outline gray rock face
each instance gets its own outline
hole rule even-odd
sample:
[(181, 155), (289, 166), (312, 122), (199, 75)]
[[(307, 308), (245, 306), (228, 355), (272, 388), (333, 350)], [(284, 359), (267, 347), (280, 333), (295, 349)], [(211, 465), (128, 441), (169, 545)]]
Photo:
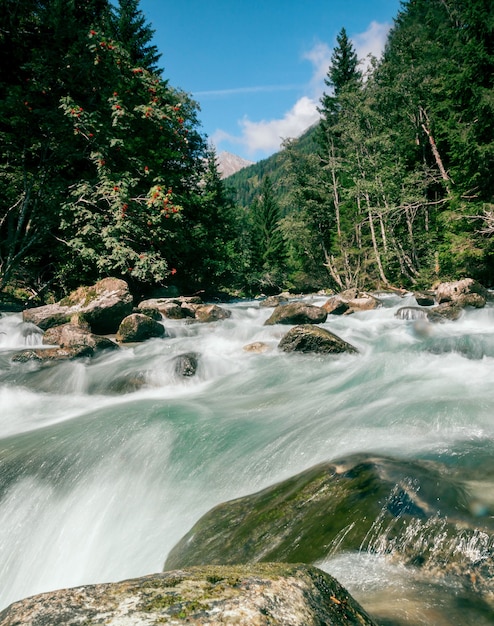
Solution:
[(309, 352), (327, 354), (334, 354), (346, 352), (351, 353), (357, 353), (358, 351), (355, 347), (341, 339), (341, 338), (325, 329), (309, 324), (304, 324), (292, 328), (281, 340), (278, 347), (285, 352)]
[(128, 289), (128, 285), (123, 280), (112, 278), (106, 278), (89, 287), (81, 287), (56, 304), (48, 305), (31, 309), (23, 310), (23, 321), (31, 322), (45, 330), (51, 327), (69, 322), (74, 315), (83, 314), (85, 320), (90, 326), (93, 332), (100, 335), (116, 332), (121, 320), (132, 312), (132, 297)]
[(265, 325), (284, 324), (290, 325), (295, 324), (317, 324), (324, 323), (327, 318), (327, 312), (320, 307), (301, 302), (295, 302), (284, 305), (277, 305), (270, 317), (265, 321)]
[(163, 325), (157, 321), (146, 315), (137, 313), (133, 313), (123, 319), (118, 329), (116, 336), (117, 341), (122, 343), (139, 342), (152, 338), (157, 338), (165, 336), (165, 329)]
[(228, 624), (247, 624), (251, 626), (372, 626), (376, 623), (335, 579), (317, 568), (303, 565), (269, 564), (258, 564), (250, 566), (192, 568), (148, 576), (116, 583), (92, 585), (41, 594), (15, 603), (0, 613), (0, 626), (93, 626), (105, 624), (116, 626), (150, 626), (160, 624), (186, 624), (217, 626)]

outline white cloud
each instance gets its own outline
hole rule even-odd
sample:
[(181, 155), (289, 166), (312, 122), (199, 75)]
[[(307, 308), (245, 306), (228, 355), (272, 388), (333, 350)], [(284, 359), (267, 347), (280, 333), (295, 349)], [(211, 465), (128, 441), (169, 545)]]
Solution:
[(390, 29), (390, 24), (372, 21), (366, 31), (362, 33), (354, 35), (352, 38), (357, 55), (361, 59), (366, 59), (369, 54), (377, 58), (380, 57), (384, 49), (388, 33)]
[[(318, 42), (309, 51), (304, 54), (303, 58), (310, 61), (313, 67), (312, 76), (306, 87), (307, 95), (299, 99), (289, 111), (280, 119), (253, 121), (246, 117), (239, 122), (241, 132), (238, 137), (218, 129), (211, 139), (217, 146), (224, 141), (242, 147), (252, 157), (257, 151), (269, 154), (279, 149), (283, 140), (300, 136), (305, 130), (320, 118), (317, 109), (322, 94), (327, 88), (323, 81), (327, 75), (333, 50), (326, 43)], [(359, 59), (363, 60), (363, 70), (367, 67), (369, 54), (379, 58), (384, 48), (390, 25), (373, 21), (365, 32), (357, 34), (351, 38)], [(258, 90), (273, 91), (277, 88), (267, 87)], [(245, 88), (247, 92), (258, 88)]]
[(216, 131), (211, 139), (217, 147), (221, 142), (227, 141), (234, 144), (241, 145), (252, 157), (256, 152), (271, 153), (279, 149), (283, 140), (300, 136), (305, 130), (319, 119), (319, 114), (317, 110), (317, 101), (305, 96), (298, 100), (292, 108), (281, 119), (265, 120), (254, 122), (245, 116), (239, 123), (241, 130), (240, 136), (234, 136), (221, 130)]

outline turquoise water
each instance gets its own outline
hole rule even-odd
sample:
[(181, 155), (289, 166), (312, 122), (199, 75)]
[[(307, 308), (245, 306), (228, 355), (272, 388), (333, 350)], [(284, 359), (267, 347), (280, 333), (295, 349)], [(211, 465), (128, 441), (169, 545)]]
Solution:
[[(323, 356), (279, 353), (276, 346), (289, 327), (262, 325), (271, 312), (254, 302), (231, 304), (232, 318), (212, 324), (187, 324), (182, 321), (163, 320), (169, 336), (95, 358), (46, 366), (12, 363), (11, 356), (19, 348), (39, 343), (41, 338), (15, 314), (0, 317), (0, 609), (15, 600), (46, 590), (89, 583), (118, 580), (160, 571), (170, 549), (206, 511), (218, 503), (256, 491), (319, 463), (355, 452), (370, 452), (405, 458), (432, 458), (456, 468), (468, 467), (480, 507), (494, 512), (494, 388), (494, 307), (467, 311), (459, 321), (435, 325), (394, 318), (397, 308), (416, 304), (414, 298), (384, 295), (381, 309), (342, 317), (330, 316), (324, 326), (358, 348), (359, 355)], [(395, 605), (402, 623), (447, 624), (485, 624), (470, 606), (456, 607), (459, 617), (452, 613), (454, 592), (413, 579), (415, 574), (376, 554), (331, 555), (319, 565), (334, 575), (368, 608), (387, 602)], [(191, 351), (200, 353), (198, 372), (194, 378), (182, 379), (174, 373), (174, 356)], [(259, 355), (242, 349), (254, 341), (265, 342), (269, 350)], [(123, 394), (121, 380), (139, 380), (143, 388)], [(426, 602), (433, 607), (434, 619), (423, 609)], [(310, 302), (321, 305), (326, 298), (314, 297)]]

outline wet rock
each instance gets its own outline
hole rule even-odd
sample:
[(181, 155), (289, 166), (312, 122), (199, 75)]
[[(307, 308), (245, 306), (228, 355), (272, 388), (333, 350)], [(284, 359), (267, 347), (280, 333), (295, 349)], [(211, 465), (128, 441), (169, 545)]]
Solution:
[(302, 626), (330, 624), (334, 626), (375, 626), (375, 622), (340, 584), (334, 578), (317, 568), (304, 565), (274, 564), (265, 563), (249, 566), (192, 568), (147, 576), (115, 583), (99, 584), (44, 593), (15, 603), (0, 613), (0, 626), (65, 626), (111, 624), (150, 626), (156, 624), (186, 624), (217, 626), (224, 624), (248, 624), (254, 626)]
[(341, 339), (341, 338), (327, 330), (310, 324), (304, 324), (292, 328), (281, 340), (278, 347), (285, 352), (309, 352), (326, 354), (349, 353), (357, 353), (358, 351), (355, 347)]
[(199, 354), (194, 352), (190, 352), (179, 355), (174, 359), (175, 363), (174, 369), (176, 374), (182, 377), (191, 377), (195, 375), (198, 367), (199, 361)]
[(113, 333), (117, 330), (121, 320), (132, 311), (132, 297), (128, 289), (128, 285), (123, 280), (112, 278), (106, 278), (89, 287), (80, 287), (58, 303), (30, 309), (23, 310), (23, 321), (31, 322), (45, 330), (51, 327), (70, 322), (71, 318), (77, 314), (83, 314), (93, 333), (101, 335)]
[(117, 341), (122, 343), (141, 342), (153, 338), (159, 338), (165, 336), (165, 329), (163, 325), (157, 321), (146, 315), (134, 313), (123, 319), (118, 329), (116, 336)]
[(448, 321), (456, 321), (462, 314), (462, 308), (452, 303), (446, 303), (441, 305), (428, 308), (415, 307), (411, 306), (406, 307), (402, 307), (396, 311), (395, 316), (396, 318), (410, 321), (411, 320), (426, 320), (430, 322), (437, 323)]
[(486, 301), (489, 297), (489, 291), (478, 282), (470, 278), (466, 278), (458, 281), (447, 282), (439, 284), (436, 290), (436, 300), (439, 304), (451, 302), (461, 307), (468, 306), (472, 306), (476, 308), (481, 308), (485, 305)]
[(118, 345), (106, 337), (97, 335), (82, 327), (70, 323), (48, 329), (43, 336), (43, 344), (48, 345), (57, 345), (62, 348), (71, 348), (81, 346), (89, 346), (94, 351), (108, 349), (118, 349)]
[(281, 304), (284, 304), (288, 302), (288, 298), (282, 295), (272, 295), (259, 302), (259, 306), (268, 308), (271, 307), (275, 307)]
[(205, 323), (215, 322), (221, 320), (227, 319), (231, 316), (231, 312), (229, 310), (221, 308), (220, 306), (213, 304), (211, 305), (204, 305), (198, 306), (195, 310), (195, 319), (200, 322)]
[(427, 317), (430, 322), (434, 322), (455, 321), (461, 317), (462, 313), (462, 307), (457, 305), (456, 303), (445, 303), (438, 306), (431, 308), (427, 313)]
[(105, 350), (111, 350), (118, 349), (118, 345), (106, 337), (99, 336), (92, 333), (84, 328), (71, 324), (65, 324), (48, 329), (44, 334), (43, 339), (43, 344), (51, 347), (45, 348), (36, 348), (20, 352), (13, 357), (13, 362), (40, 361), (38, 362), (70, 359), (75, 358), (92, 356), (97, 352)]
[(406, 307), (402, 307), (397, 310), (395, 314), (396, 318), (409, 321), (412, 320), (428, 320), (428, 311), (423, 309), (419, 307), (408, 306)]
[(415, 292), (414, 295), (416, 301), (419, 306), (433, 306), (435, 303), (435, 297), (434, 292)]
[(321, 307), (329, 314), (338, 315), (342, 315), (346, 313), (350, 308), (348, 301), (344, 300), (336, 295), (328, 299)]
[(150, 300), (146, 300), (138, 304), (138, 310), (142, 313), (152, 310), (159, 312), (162, 315), (170, 319), (181, 319), (186, 316), (186, 315), (182, 309), (180, 301), (176, 299), (152, 299)]
[[(170, 552), (165, 564), (165, 570), (194, 565), (241, 563), (272, 561), (315, 563), (331, 554), (353, 550), (376, 550), (384, 544), (395, 546), (397, 553), (407, 545), (406, 538), (414, 524), (441, 519), (447, 524), (449, 536), (459, 536), (469, 525), (478, 527), (479, 519), (472, 519), (464, 486), (448, 474), (441, 465), (428, 462), (410, 461), (361, 454), (319, 465), (257, 493), (219, 505), (204, 515)], [(417, 543), (414, 553), (419, 554), (422, 547)], [(432, 544), (436, 535), (430, 534)]]
[(278, 305), (274, 310), (270, 317), (265, 321), (265, 325), (284, 324), (290, 325), (293, 324), (317, 324), (324, 323), (327, 318), (327, 312), (320, 307), (301, 302), (294, 302), (284, 305)]
[(357, 311), (372, 310), (380, 307), (382, 304), (379, 299), (365, 292), (361, 292), (357, 289), (350, 289), (330, 297), (321, 307), (330, 314), (337, 315), (350, 314)]
[(270, 349), (269, 345), (263, 342), (253, 342), (253, 343), (245, 345), (243, 348), (244, 351), (255, 353), (263, 353), (269, 350)]

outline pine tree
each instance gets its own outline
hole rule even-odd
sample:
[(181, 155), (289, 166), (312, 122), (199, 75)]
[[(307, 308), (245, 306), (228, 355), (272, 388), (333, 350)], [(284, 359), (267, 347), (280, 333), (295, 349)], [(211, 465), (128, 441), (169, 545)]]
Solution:
[(129, 53), (131, 62), (148, 70), (154, 73), (161, 74), (162, 72), (158, 65), (161, 55), (158, 50), (157, 46), (151, 43), (155, 32), (146, 21), (144, 14), (139, 8), (139, 0), (119, 0), (118, 5), (115, 9), (114, 17), (112, 21), (112, 31), (113, 37), (119, 41)]

